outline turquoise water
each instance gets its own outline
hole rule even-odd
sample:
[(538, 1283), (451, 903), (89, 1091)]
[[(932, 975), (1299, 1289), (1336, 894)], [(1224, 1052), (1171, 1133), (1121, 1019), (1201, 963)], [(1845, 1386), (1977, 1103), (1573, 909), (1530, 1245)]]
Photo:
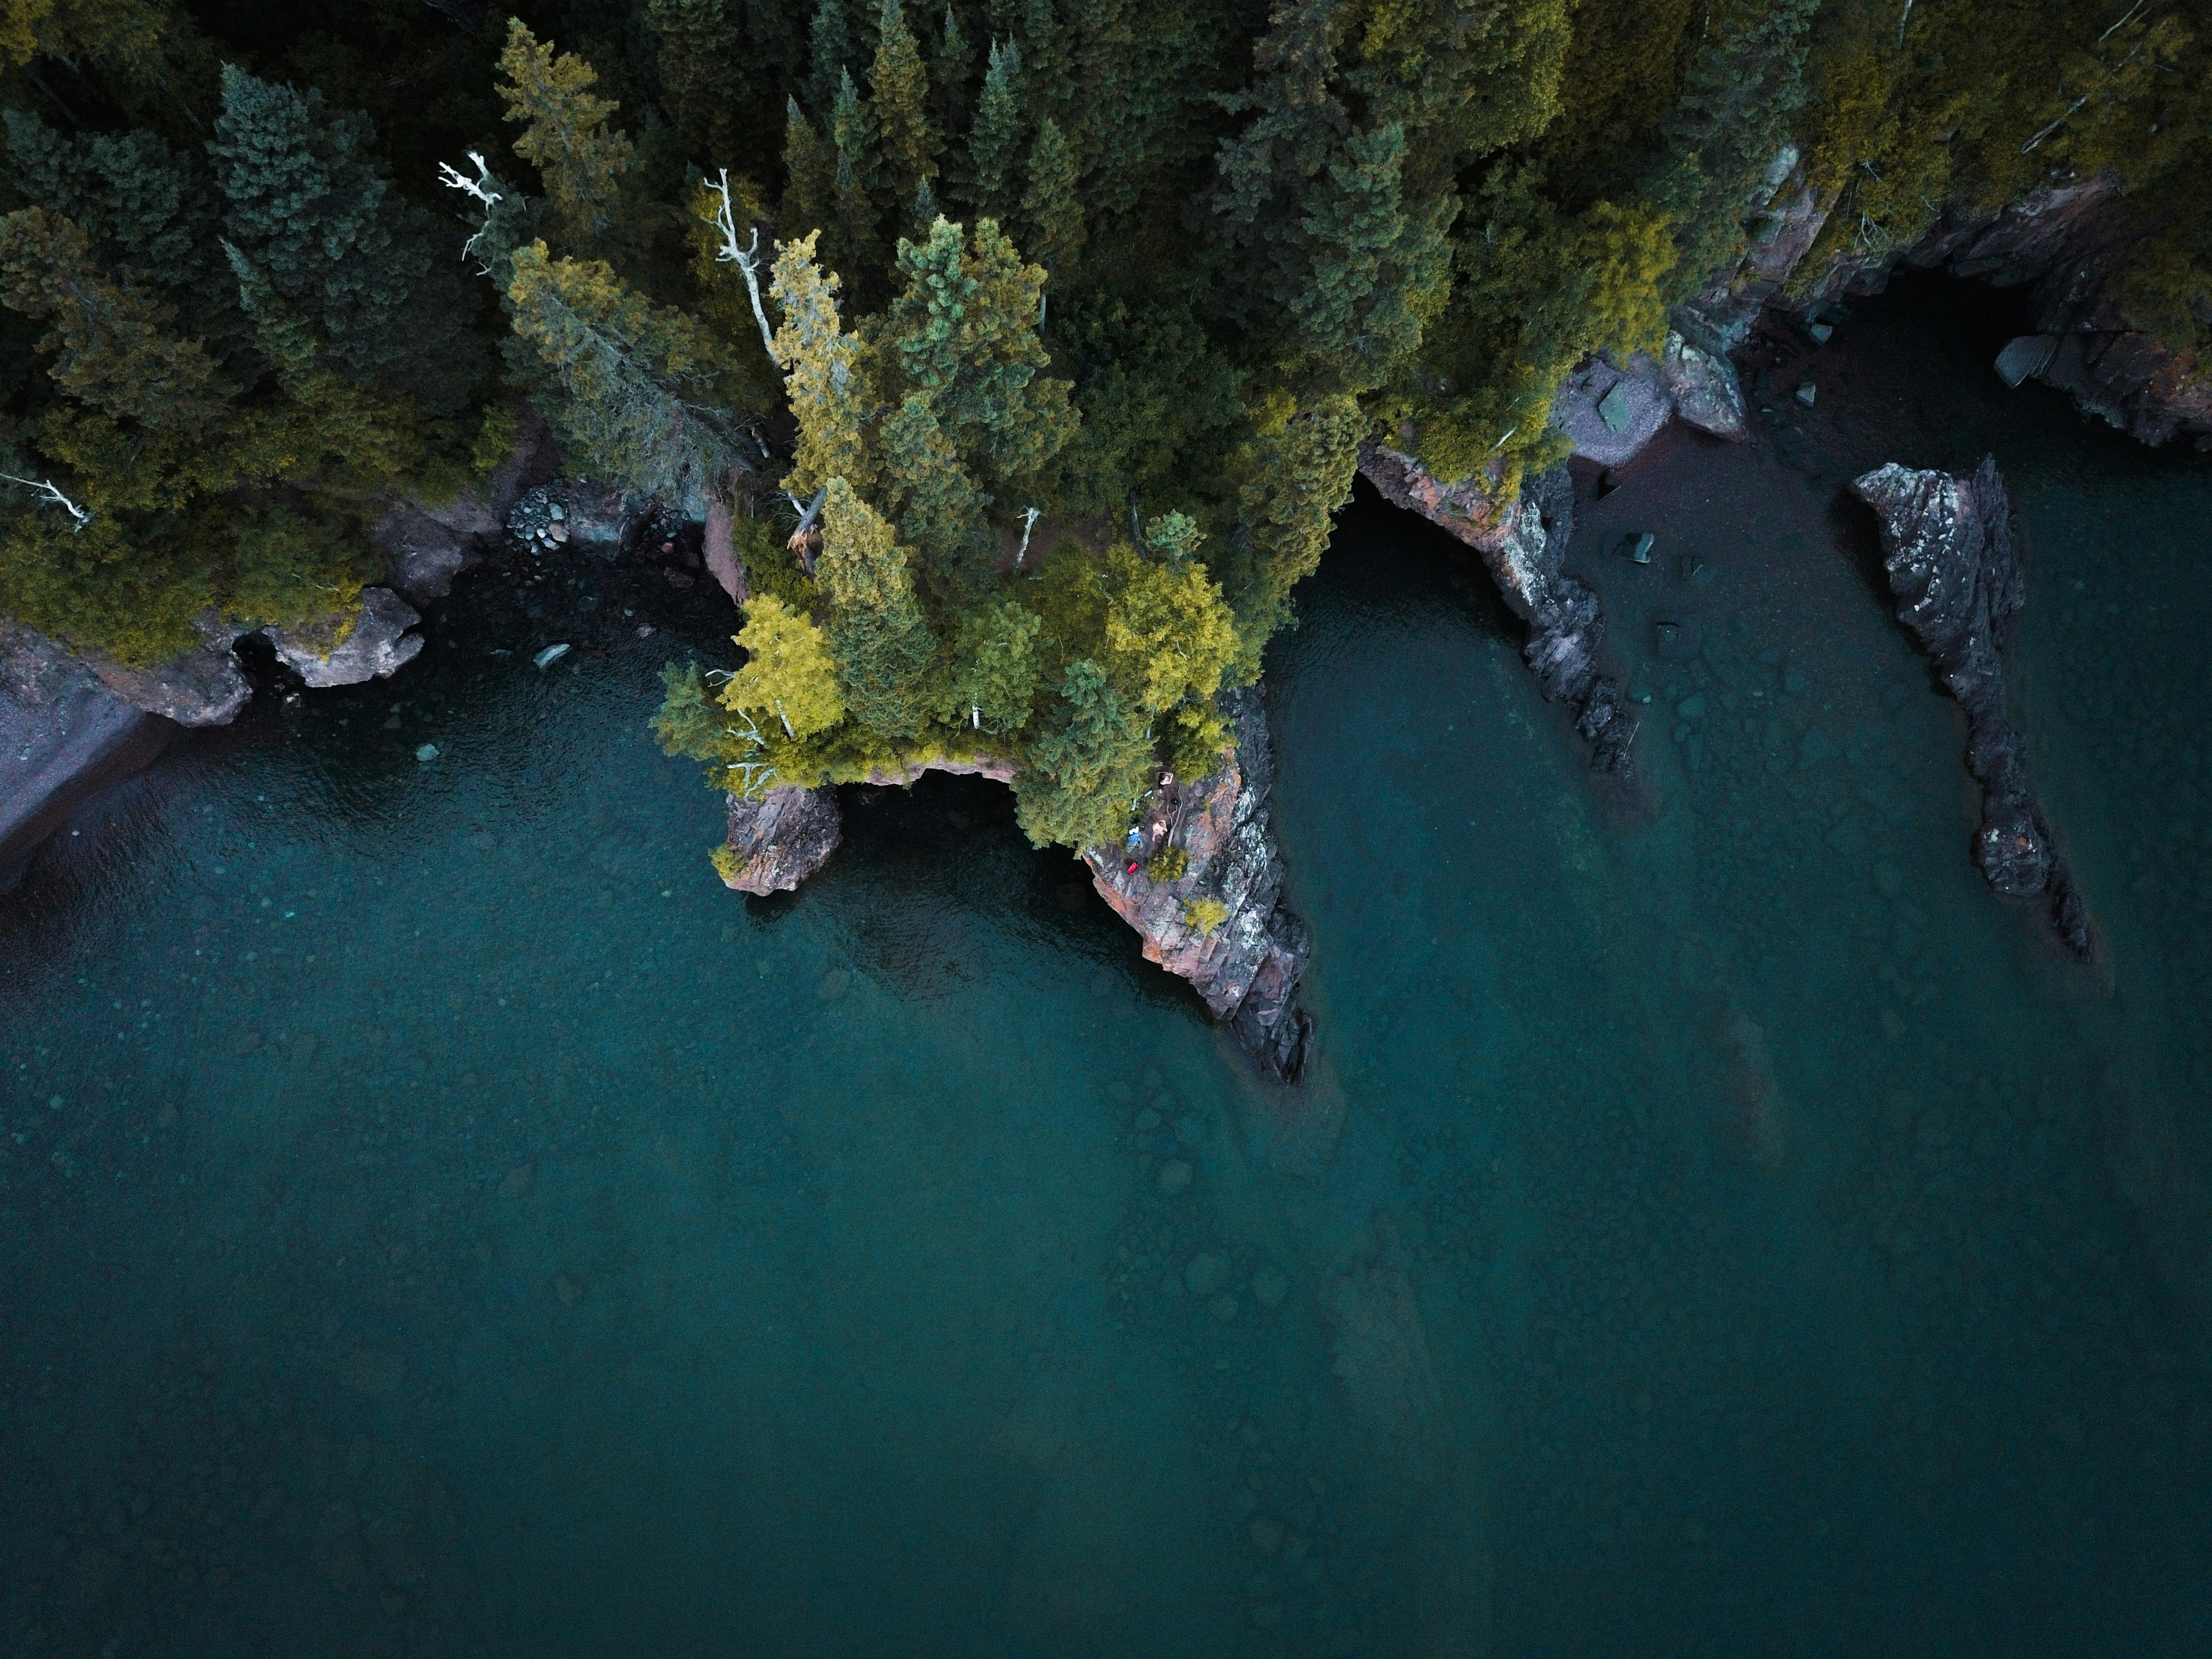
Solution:
[[(1316, 1059), (1302, 1091), (1267, 1091), (1059, 856), (1028, 849), (998, 788), (970, 780), (847, 798), (848, 846), (800, 896), (744, 902), (711, 878), (718, 803), (641, 734), (672, 637), (711, 650), (715, 607), (635, 574), (464, 591), (398, 682), (255, 710), (86, 811), (1, 918), (0, 1650), (83, 1655), (2192, 1654), (2212, 1644), (2207, 986), (2206, 467), (2142, 453), (1983, 374), (1982, 310), (1937, 292), (1869, 308), (1817, 363), (1822, 398), (1739, 450), (1676, 437), (1583, 515), (1577, 560), (1605, 591), (1622, 678), (1648, 695), (1641, 806), (1602, 800), (1558, 713), (1540, 702), (1481, 576), (1443, 537), (1362, 501), (1270, 665), (1292, 899), (1314, 926)], [(2009, 471), (2032, 536), (2018, 688), (2042, 788), (2101, 928), (2102, 970), (2071, 969), (1971, 868), (1962, 724), (1881, 603), (1870, 525), (1836, 502), (1841, 480), (1878, 459), (1964, 466), (1987, 446)], [(1605, 550), (1641, 528), (1661, 538), (1648, 570)], [(1158, 1189), (1168, 1156), (1195, 1163), (1188, 1193)], [(528, 653), (562, 637), (580, 647), (541, 674)]]

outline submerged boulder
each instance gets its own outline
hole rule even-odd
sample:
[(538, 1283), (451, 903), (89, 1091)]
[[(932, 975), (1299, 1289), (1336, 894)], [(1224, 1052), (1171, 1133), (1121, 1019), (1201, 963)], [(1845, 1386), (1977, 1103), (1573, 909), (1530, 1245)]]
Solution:
[(1119, 848), (1093, 848), (1083, 854), (1098, 893), (1142, 936), (1146, 957), (1189, 981), (1272, 1081), (1295, 1082), (1303, 1069), (1312, 1021), (1297, 1000), (1298, 984), (1312, 951), (1308, 930), (1283, 902), (1285, 868), (1268, 812), (1274, 773), (1264, 706), (1255, 688), (1222, 696), (1237, 740), (1216, 770), (1193, 784), (1166, 782), (1149, 798), (1147, 812), (1159, 833), (1140, 829), (1142, 857)]
[(2009, 718), (2002, 651), (2026, 595), (2012, 506), (1993, 458), (1986, 458), (1971, 479), (1888, 464), (1855, 480), (1851, 489), (1877, 514), (1887, 571), (1899, 617), (1935, 664), (1947, 689), (1965, 710), (1970, 721), (1966, 764), (1984, 792), (1974, 858), (1992, 888), (2006, 896), (2046, 902), (2054, 929), (2068, 952), (2085, 962), (2094, 956), (2094, 935), (2083, 902), (2058, 854), (2028, 775), (2026, 738)]

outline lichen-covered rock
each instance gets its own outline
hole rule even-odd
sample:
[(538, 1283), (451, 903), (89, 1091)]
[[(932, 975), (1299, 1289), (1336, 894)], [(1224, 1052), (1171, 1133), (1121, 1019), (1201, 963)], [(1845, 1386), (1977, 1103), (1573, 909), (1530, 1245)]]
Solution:
[[(1148, 820), (1161, 826), (1157, 836), (1140, 830), (1147, 857), (1133, 859), (1123, 848), (1097, 848), (1083, 854), (1101, 896), (1143, 938), (1145, 957), (1189, 981), (1272, 1080), (1294, 1082), (1302, 1070), (1312, 1022), (1297, 1001), (1297, 985), (1311, 951), (1305, 927), (1283, 902), (1284, 868), (1268, 814), (1274, 772), (1264, 708), (1256, 689), (1223, 695), (1237, 734), (1236, 747), (1216, 770), (1193, 784), (1165, 784), (1148, 801)], [(1184, 854), (1184, 872), (1174, 879), (1153, 879), (1147, 862), (1170, 850)]]
[(825, 866), (842, 840), (842, 815), (835, 787), (780, 787), (769, 789), (757, 798), (729, 795), (726, 852), (717, 859), (726, 884), (734, 890), (759, 896), (794, 890)]
[[(361, 684), (375, 678), (387, 678), (421, 653), (424, 641), (421, 635), (406, 631), (421, 620), (418, 613), (389, 589), (373, 587), (362, 591), (360, 608), (348, 627), (337, 618), (319, 628), (264, 629), (281, 660), (299, 673), (308, 688), (319, 689)], [(344, 630), (335, 644), (325, 644), (328, 636)]]
[(1854, 480), (1852, 490), (1877, 513), (1887, 574), (1899, 617), (1938, 668), (1946, 688), (1965, 709), (1969, 721), (1967, 765), (1983, 790), (1981, 823), (1975, 842), (1975, 859), (1992, 888), (2006, 896), (2047, 901), (2054, 929), (2069, 952), (2085, 961), (2094, 955), (2094, 935), (2083, 902), (2057, 854), (2028, 776), (2025, 738), (2009, 719), (2002, 653), (2012, 619), (2025, 604), (2012, 507), (1992, 457), (1970, 479), (1889, 464)]
[(1427, 520), (1473, 548), (1486, 550), (1498, 544), (1513, 509), (1492, 492), (1495, 481), (1472, 477), (1449, 483), (1435, 478), (1417, 458), (1370, 438), (1362, 441), (1359, 449), (1359, 471), (1388, 501)]
[(137, 708), (191, 727), (224, 725), (233, 720), (250, 698), (252, 691), (232, 647), (246, 629), (209, 617), (198, 623), (203, 643), (171, 660), (149, 668), (129, 667), (94, 653), (83, 653), (83, 661), (108, 689)]
[(73, 653), (36, 631), (0, 620), (0, 878), (4, 876), (100, 783), (150, 761), (174, 727), (115, 696)]
[(1709, 434), (1733, 441), (1744, 441), (1749, 432), (1744, 395), (1734, 365), (1724, 354), (1709, 352), (1688, 342), (1680, 331), (1668, 332), (1658, 370), (1679, 419)]

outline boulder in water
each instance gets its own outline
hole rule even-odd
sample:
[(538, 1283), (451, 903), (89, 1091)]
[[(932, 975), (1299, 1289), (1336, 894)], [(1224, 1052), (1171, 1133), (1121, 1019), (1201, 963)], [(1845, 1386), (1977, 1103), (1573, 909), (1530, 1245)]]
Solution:
[(309, 688), (320, 689), (362, 684), (375, 678), (388, 678), (421, 653), (424, 643), (422, 635), (407, 632), (420, 620), (420, 615), (389, 588), (372, 587), (362, 591), (359, 609), (349, 617), (339, 615), (291, 629), (271, 627), (264, 629), (281, 659), (300, 675)]
[(726, 884), (733, 890), (759, 896), (794, 890), (825, 865), (842, 840), (842, 813), (835, 787), (779, 787), (769, 789), (757, 798), (729, 794), (726, 851), (717, 857)]

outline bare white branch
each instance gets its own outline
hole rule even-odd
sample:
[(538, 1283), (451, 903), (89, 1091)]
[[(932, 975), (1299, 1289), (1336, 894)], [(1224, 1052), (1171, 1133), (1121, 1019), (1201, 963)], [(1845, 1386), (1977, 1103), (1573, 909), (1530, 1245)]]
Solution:
[[(448, 163), (439, 163), (441, 180), (447, 187), (457, 189), (483, 204), (484, 216), (477, 231), (464, 243), (460, 256), (465, 259), (470, 258), (490, 226), (492, 211), (503, 197), (502, 193), (490, 187), (495, 182), (482, 154), (470, 150), (465, 155), (477, 167), (477, 178), (471, 179)], [(478, 275), (491, 276), (490, 267), (479, 264)]]
[(1017, 569), (1021, 567), (1030, 543), (1033, 528), (1041, 515), (1040, 511), (1033, 507), (1024, 508), (1024, 529), (1015, 562)]
[(717, 263), (736, 263), (744, 278), (763, 344), (772, 362), (775, 362), (772, 329), (766, 316), (759, 284), (758, 225), (752, 226), (750, 244), (742, 249), (738, 246), (732, 198), (726, 168), (720, 169), (719, 181), (702, 180), (707, 188), (716, 192), (720, 204), (710, 221), (721, 234), (722, 243), (716, 254)]
[(2132, 21), (2143, 9), (2148, 0), (2136, 0), (2124, 15), (2098, 37), (2097, 44), (2100, 45), (2112, 34)]
[(1898, 26), (1898, 43), (1902, 46), (1905, 33), (1906, 27), (1915, 0), (1905, 0)]
[(0, 480), (19, 484), (35, 490), (38, 499), (60, 507), (74, 520), (74, 532), (81, 532), (93, 520), (94, 514), (88, 510), (80, 507), (50, 480), (36, 481), (0, 472)]
[(2086, 94), (2077, 99), (2058, 117), (2039, 131), (2022, 146), (2020, 153), (2026, 155), (2035, 149), (2090, 101), (2089, 95)]
[(441, 180), (447, 187), (461, 190), (489, 208), (503, 198), (501, 193), (489, 187), (495, 181), (489, 173), (487, 162), (480, 153), (469, 151), (466, 157), (478, 168), (478, 176), (471, 180), (450, 164), (441, 162), (439, 167)]

